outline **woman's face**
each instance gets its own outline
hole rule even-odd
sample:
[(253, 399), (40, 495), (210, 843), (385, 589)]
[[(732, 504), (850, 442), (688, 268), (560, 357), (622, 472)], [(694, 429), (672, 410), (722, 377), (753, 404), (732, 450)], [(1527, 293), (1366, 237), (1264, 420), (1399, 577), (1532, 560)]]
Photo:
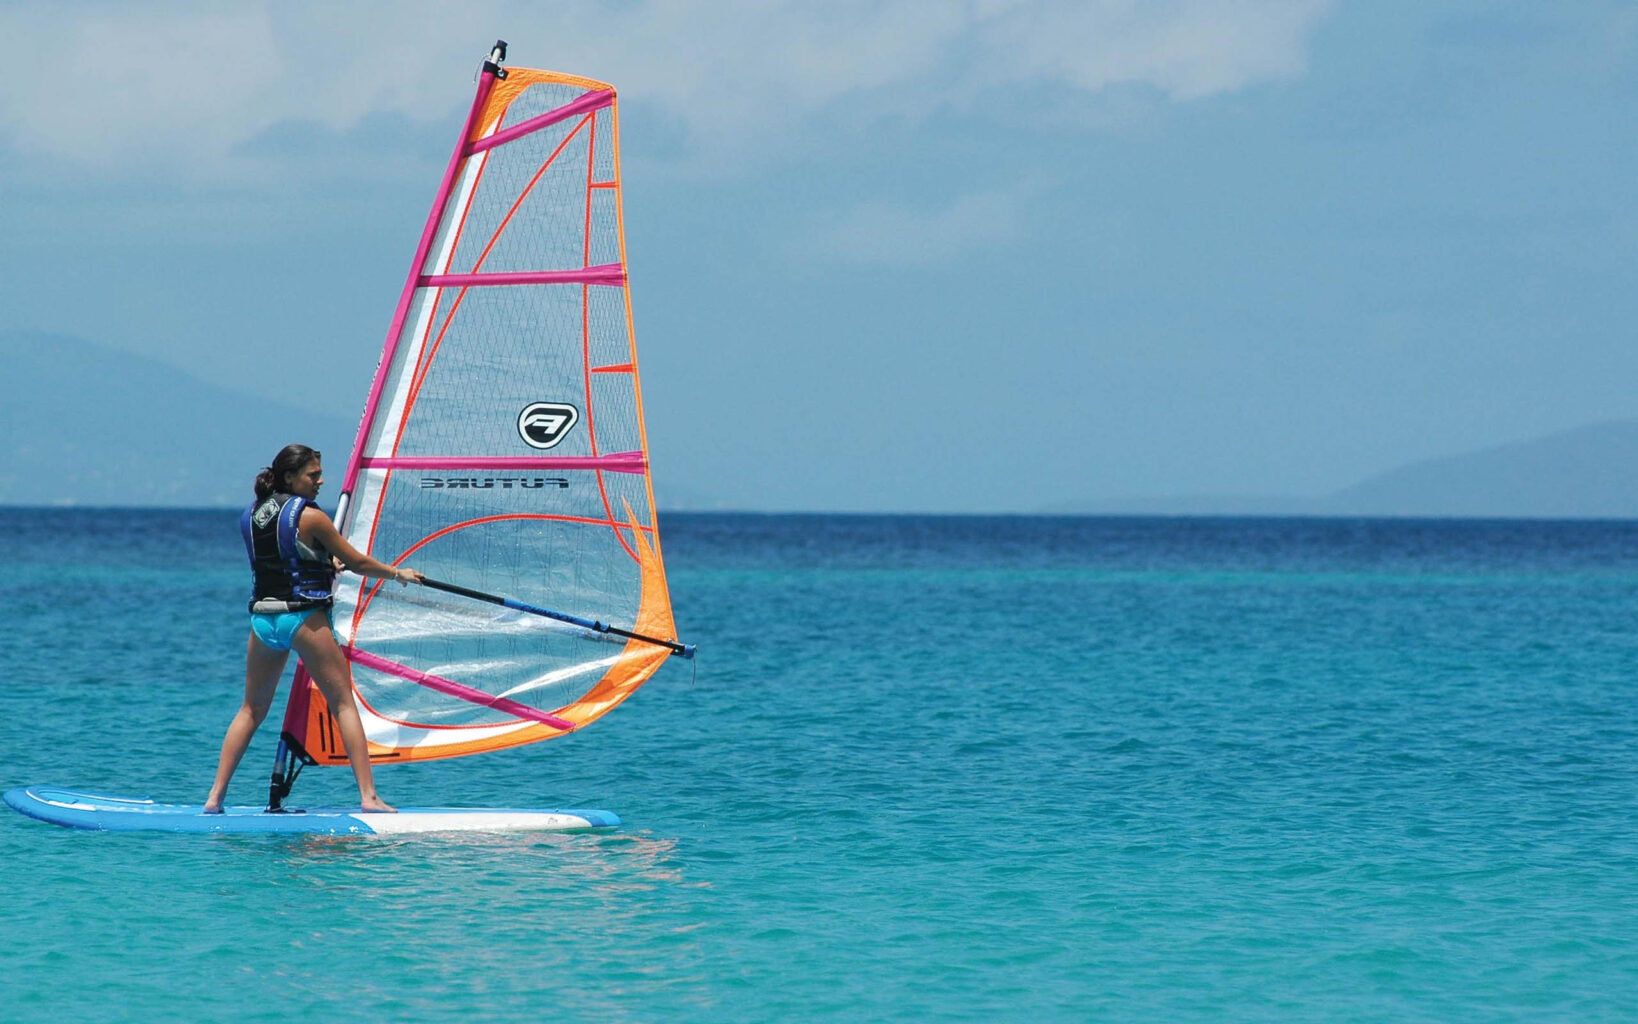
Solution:
[(310, 502), (315, 501), (323, 482), (321, 461), (316, 458), (306, 463), (300, 470), (287, 475), (287, 490), (290, 494), (304, 498)]

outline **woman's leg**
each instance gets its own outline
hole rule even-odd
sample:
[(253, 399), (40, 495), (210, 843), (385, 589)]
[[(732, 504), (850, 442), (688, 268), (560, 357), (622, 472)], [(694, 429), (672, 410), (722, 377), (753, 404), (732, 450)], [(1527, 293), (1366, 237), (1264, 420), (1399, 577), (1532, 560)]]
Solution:
[(204, 807), (205, 813), (219, 813), (230, 780), (242, 758), (254, 733), (269, 711), (288, 653), (268, 647), (251, 634), (248, 640), (244, 701), (230, 724), (222, 746), (217, 773)]
[(332, 634), (327, 615), (316, 613), (307, 619), (297, 631), (291, 646), (299, 653), (308, 672), (326, 699), (338, 726), (358, 785), (363, 809), (377, 811), (394, 811), (376, 793), (362, 724), (352, 697), (348, 666)]

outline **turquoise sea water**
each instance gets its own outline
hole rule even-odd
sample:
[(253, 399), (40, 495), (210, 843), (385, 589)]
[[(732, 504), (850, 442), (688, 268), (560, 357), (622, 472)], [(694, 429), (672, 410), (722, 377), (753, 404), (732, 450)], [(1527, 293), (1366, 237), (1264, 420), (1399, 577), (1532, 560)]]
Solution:
[[(626, 820), (618, 835), (309, 839), (84, 833), (0, 812), (0, 1021), (381, 1019), (431, 1021), (844, 1019), (1594, 1021), (1638, 1020), (1638, 523), (670, 516), (661, 522), (679, 628), (701, 648), (697, 679), (679, 662), (583, 735), (485, 758), (379, 770), (382, 793), (399, 803), (608, 807)], [(244, 571), (233, 512), (0, 511), (0, 787), (46, 782), (174, 800), (201, 798), (242, 686)], [(252, 746), (231, 798), (260, 801), (275, 737), (270, 723)], [(299, 785), (305, 803), (346, 802), (352, 791), (346, 770), (310, 769)]]

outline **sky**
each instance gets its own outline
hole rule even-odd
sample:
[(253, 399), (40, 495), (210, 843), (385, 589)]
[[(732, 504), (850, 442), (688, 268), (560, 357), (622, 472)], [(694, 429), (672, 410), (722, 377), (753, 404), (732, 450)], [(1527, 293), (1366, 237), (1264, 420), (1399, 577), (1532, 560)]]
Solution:
[(324, 413), (357, 416), (422, 224), (490, 42), (508, 39), (511, 62), (612, 81), (620, 92), (627, 245), (655, 486), (662, 506), (831, 511), (1024, 512), (1162, 495), (1322, 495), (1403, 464), (1638, 414), (1638, 201), (1638, 4), (1296, 0), (1007, 0), (790, 3), (676, 2), (78, 3), (0, 2), (0, 327), (61, 332), (157, 359), (208, 381)]

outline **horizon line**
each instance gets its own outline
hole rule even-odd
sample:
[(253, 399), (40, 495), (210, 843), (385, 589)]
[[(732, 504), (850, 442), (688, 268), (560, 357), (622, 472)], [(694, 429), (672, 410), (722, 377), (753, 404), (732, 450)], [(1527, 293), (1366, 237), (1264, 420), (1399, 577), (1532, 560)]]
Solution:
[[(917, 511), (694, 509), (656, 507), (657, 516), (720, 516), (777, 518), (820, 517), (839, 518), (1038, 519), (1175, 520), (1258, 520), (1447, 522), (1625, 523), (1638, 522), (1638, 515), (1545, 516), (1526, 514), (1490, 513), (1481, 515), (1424, 513), (1193, 512)], [(49, 512), (174, 512), (240, 514), (244, 509), (235, 505), (114, 505), (70, 503), (48, 504), (18, 504), (0, 501), (0, 511)]]

